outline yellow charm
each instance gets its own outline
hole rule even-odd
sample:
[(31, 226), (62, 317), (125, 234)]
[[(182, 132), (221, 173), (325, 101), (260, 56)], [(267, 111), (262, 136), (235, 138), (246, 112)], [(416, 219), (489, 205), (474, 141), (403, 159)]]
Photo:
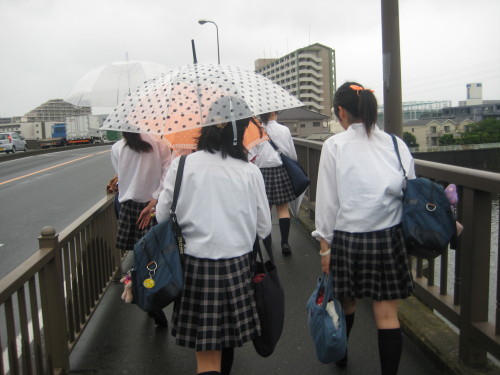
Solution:
[(150, 289), (154, 287), (155, 286), (155, 282), (152, 278), (148, 278), (143, 281), (143, 284), (145, 288)]

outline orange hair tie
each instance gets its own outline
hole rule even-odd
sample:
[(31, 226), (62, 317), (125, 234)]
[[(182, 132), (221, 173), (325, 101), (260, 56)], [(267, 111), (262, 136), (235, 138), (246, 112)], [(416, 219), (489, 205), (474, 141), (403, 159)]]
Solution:
[(366, 89), (360, 86), (356, 85), (352, 85), (348, 86), (353, 90), (356, 91), (356, 92), (359, 97), (359, 91), (363, 91), (364, 90), (369, 91), (373, 93), (374, 91), (375, 90), (367, 89)]

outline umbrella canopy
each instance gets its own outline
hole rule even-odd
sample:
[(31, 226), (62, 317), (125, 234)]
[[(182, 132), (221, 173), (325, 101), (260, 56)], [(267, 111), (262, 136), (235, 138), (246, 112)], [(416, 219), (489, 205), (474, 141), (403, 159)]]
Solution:
[[(197, 146), (197, 139), (201, 133), (201, 128), (194, 128), (185, 131), (167, 134), (163, 136), (163, 140), (178, 154), (182, 154), (188, 151), (196, 150)], [(262, 142), (269, 140), (269, 139), (265, 130), (256, 118), (252, 118), (244, 134), (243, 140), (243, 144), (248, 150)]]
[(131, 92), (146, 81), (158, 76), (163, 73), (169, 70), (166, 66), (151, 62), (131, 60), (133, 61), (120, 61), (105, 65), (92, 70), (82, 77), (63, 101), (79, 106), (104, 107), (115, 107)]
[(116, 107), (103, 124), (102, 129), (142, 133), (169, 134), (216, 124), (231, 122), (265, 113), (302, 106), (301, 102), (278, 85), (259, 74), (236, 67), (213, 65), (194, 64), (182, 66), (147, 82), (130, 95), (126, 97), (120, 105)]

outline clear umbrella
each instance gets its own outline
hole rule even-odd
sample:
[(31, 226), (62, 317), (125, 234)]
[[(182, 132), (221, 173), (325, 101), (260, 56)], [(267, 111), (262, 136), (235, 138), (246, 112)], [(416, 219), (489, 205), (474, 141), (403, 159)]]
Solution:
[(233, 122), (239, 119), (249, 118), (264, 113), (302, 106), (301, 102), (278, 85), (261, 75), (254, 72), (235, 67), (215, 65), (192, 64), (182, 66), (147, 82), (130, 95), (126, 97), (120, 105), (116, 107), (103, 124), (102, 129), (142, 133), (169, 134), (216, 124)]
[(101, 66), (89, 72), (81, 78), (64, 100), (69, 103), (79, 106), (104, 107), (116, 107), (123, 99), (127, 95), (146, 81), (158, 76), (170, 70), (166, 66), (151, 62), (131, 60), (133, 61), (120, 61)]

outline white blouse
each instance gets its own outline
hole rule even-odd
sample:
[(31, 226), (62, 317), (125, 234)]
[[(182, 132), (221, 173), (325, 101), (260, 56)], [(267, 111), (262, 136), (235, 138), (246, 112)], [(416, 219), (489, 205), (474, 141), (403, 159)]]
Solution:
[[(366, 134), (363, 123), (351, 124), (346, 131), (329, 138), (322, 147), (318, 176), (316, 197), (315, 220), (316, 230), (311, 234), (318, 239), (323, 238), (331, 244), (334, 230), (349, 232), (366, 232), (384, 229), (400, 223), (402, 216), (402, 191), (404, 179), (391, 136), (380, 130), (376, 125), (370, 137)], [(414, 161), (407, 146), (401, 139), (397, 138), (401, 159), (409, 179), (415, 178)]]
[(152, 151), (139, 153), (126, 146), (126, 141), (122, 139), (113, 145), (111, 151), (111, 160), (116, 173), (118, 177), (119, 191), (119, 202), (130, 200), (143, 203), (148, 202), (152, 199), (157, 199), (162, 189), (163, 184), (163, 180), (170, 164), (171, 154), (169, 147), (156, 136), (141, 134), (141, 138), (152, 145)]
[[(258, 167), (251, 163), (229, 157), (223, 159), (220, 153), (211, 154), (206, 151), (198, 151), (187, 156), (177, 205), (176, 214), (186, 242), (185, 253), (199, 258), (218, 259), (237, 257), (252, 251), (254, 241), (257, 235), (262, 239), (270, 234), (272, 226), (271, 217), (262, 174)], [(157, 220), (161, 222), (168, 220), (178, 166), (180, 158), (176, 158), (172, 162), (164, 182), (164, 188), (160, 195), (156, 210)]]
[[(275, 121), (269, 121), (264, 127), (269, 136), (281, 152), (294, 160), (297, 160), (296, 151), (290, 131), (286, 126), (280, 124)], [(266, 141), (259, 144), (249, 150), (249, 159), (253, 162), (260, 168), (266, 168), (277, 167), (283, 164), (279, 155), (275, 150), (270, 143)]]

